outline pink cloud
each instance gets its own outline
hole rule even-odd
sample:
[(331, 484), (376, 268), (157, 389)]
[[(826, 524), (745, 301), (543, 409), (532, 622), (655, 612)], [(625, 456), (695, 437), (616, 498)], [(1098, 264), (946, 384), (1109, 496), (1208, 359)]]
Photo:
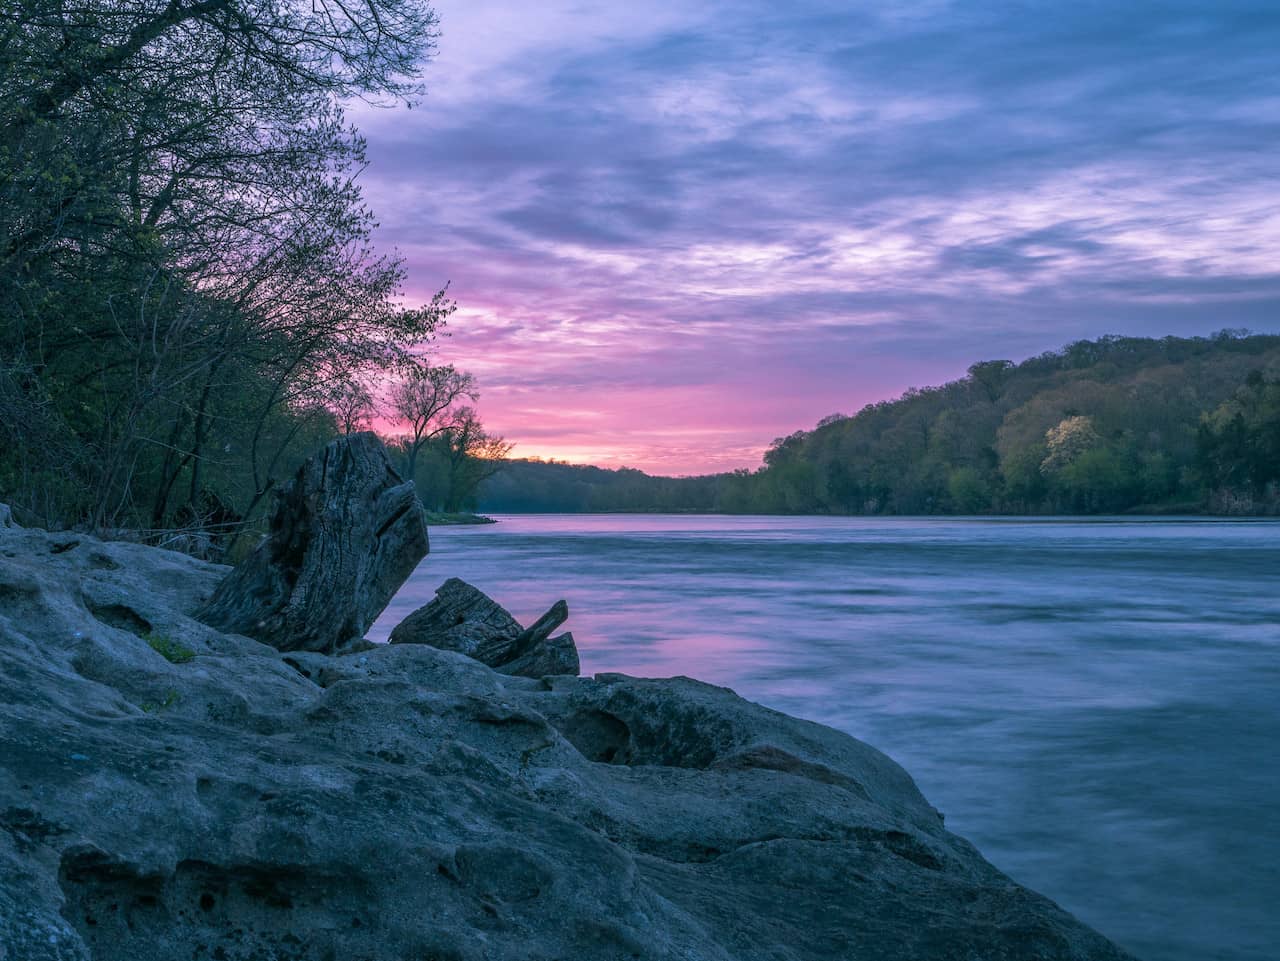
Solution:
[(369, 199), (384, 221), (378, 240), (406, 256), (409, 298), (423, 301), (448, 280), (461, 308), (437, 354), (478, 375), (484, 420), (517, 444), (516, 452), (678, 474), (756, 466), (768, 441), (832, 413), (956, 376), (977, 359), (1022, 357), (1101, 333), (1205, 333), (1223, 326), (1274, 327), (1280, 300), (1278, 188), (1266, 124), (1280, 91), (1263, 37), (1245, 35), (1204, 11), (1186, 20), (1168, 5), (1154, 5), (1108, 47), (1083, 7), (1032, 20), (907, 6), (880, 13), (773, 7), (745, 19), (716, 4), (651, 3), (642, 14), (554, 0), (532, 13), (482, 0), (441, 6), (444, 32), (427, 99), (412, 111), (358, 108), (353, 115), (370, 137)]

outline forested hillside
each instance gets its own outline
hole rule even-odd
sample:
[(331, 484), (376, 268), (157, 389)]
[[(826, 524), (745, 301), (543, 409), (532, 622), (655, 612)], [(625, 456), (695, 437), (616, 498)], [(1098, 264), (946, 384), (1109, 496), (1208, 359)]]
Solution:
[(1002, 359), (973, 364), (965, 378), (937, 387), (909, 390), (899, 399), (869, 405), (855, 415), (826, 417), (815, 429), (775, 440), (759, 470), (697, 478), (654, 478), (640, 473), (517, 461), (486, 483), (479, 504), (490, 511), (703, 510), (742, 513), (930, 514), (935, 513), (1103, 513), (1133, 511), (1277, 513), (1280, 496), (1280, 336), (1225, 331), (1208, 338), (1106, 338), (1078, 343), (1016, 364)]
[(657, 512), (718, 511), (720, 488), (726, 475), (675, 478), (649, 475), (633, 468), (609, 469), (550, 461), (517, 459), (508, 461), (501, 471), (486, 480), (479, 490), (478, 502), (479, 510), (500, 513)]

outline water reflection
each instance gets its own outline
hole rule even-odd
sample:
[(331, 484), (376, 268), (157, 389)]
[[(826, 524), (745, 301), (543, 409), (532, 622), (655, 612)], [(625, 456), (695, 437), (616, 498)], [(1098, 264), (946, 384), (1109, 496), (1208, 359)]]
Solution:
[(836, 726), (881, 748), (907, 767), (953, 829), (969, 837), (1001, 868), (1056, 900), (1148, 961), (1271, 961), (1277, 956), (1280, 838), (1274, 799), (1280, 786), (1280, 711), (1275, 702), (1280, 596), (1280, 527), (1270, 523), (1185, 520), (933, 520), (655, 516), (525, 516), (490, 527), (432, 529), (432, 552), (371, 633), (380, 639), (449, 575), (470, 580), (529, 622), (559, 596), (568, 599), (585, 671), (697, 676), (779, 709)]

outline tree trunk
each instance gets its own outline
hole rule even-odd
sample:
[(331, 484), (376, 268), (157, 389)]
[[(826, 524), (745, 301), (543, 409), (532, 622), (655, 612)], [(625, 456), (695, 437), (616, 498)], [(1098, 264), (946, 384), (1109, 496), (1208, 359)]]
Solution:
[(330, 652), (363, 635), (428, 551), (425, 514), (411, 484), (401, 481), (377, 435), (361, 432), (332, 441), (321, 454), (308, 460), (280, 493), (265, 542), (223, 580), (197, 618), (220, 630), (243, 634), (280, 649)]

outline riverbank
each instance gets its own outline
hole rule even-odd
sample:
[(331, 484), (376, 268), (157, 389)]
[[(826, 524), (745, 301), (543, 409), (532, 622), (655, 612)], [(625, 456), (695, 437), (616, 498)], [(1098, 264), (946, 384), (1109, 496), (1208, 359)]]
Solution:
[(621, 675), (523, 677), (426, 643), (351, 646), (344, 655), (278, 648), (212, 627), (192, 616), (229, 591), (228, 569), (154, 547), (8, 527), (0, 536), (0, 800), (0, 949), (23, 959), (219, 956), (329, 957), (752, 959), (934, 959), (970, 957), (1116, 961), (1129, 956), (1047, 900), (1008, 879), (953, 833), (898, 764), (850, 736), (759, 707), (724, 689), (683, 678), (656, 681)]
[(484, 525), (498, 523), (494, 518), (479, 514), (467, 512), (443, 512), (425, 511), (424, 515), (428, 526)]
[[(1265, 784), (1280, 778), (1280, 761), (1268, 747), (1280, 737), (1274, 685), (1280, 602), (1280, 533), (1276, 521), (1209, 518), (862, 518), (645, 515), (500, 515), (498, 527), (432, 530), (432, 558), (399, 592), (369, 636), (377, 640), (432, 595), (440, 568), (482, 588), (524, 620), (542, 612), (546, 584), (560, 585), (571, 607), (584, 672), (695, 676), (780, 711), (829, 725), (882, 749), (908, 770), (926, 797), (1000, 869), (1046, 895), (1138, 956), (1163, 961), (1273, 961), (1280, 923), (1273, 909), (1280, 887), (1270, 868), (1280, 856), (1280, 836), (1257, 828), (1272, 818)], [(537, 579), (525, 574), (536, 557)]]

